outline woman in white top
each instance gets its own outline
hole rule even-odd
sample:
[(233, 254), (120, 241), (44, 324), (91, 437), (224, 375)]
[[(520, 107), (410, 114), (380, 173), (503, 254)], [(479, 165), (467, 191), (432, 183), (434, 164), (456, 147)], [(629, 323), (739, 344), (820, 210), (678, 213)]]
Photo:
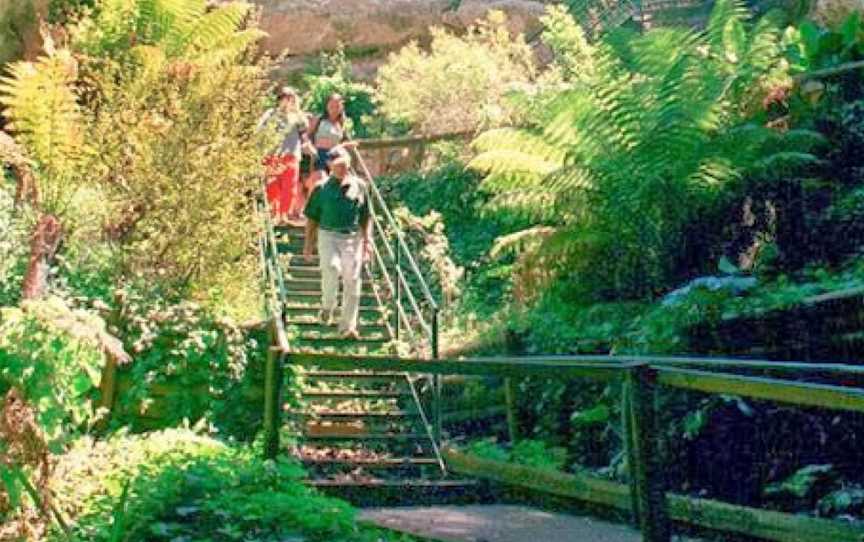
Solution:
[(331, 94), (325, 102), (325, 110), (322, 115), (312, 120), (308, 130), (318, 155), (314, 159), (313, 170), (306, 182), (306, 186), (309, 193), (327, 174), (327, 168), (330, 152), (338, 147), (345, 148), (356, 146), (356, 142), (351, 141), (346, 124), (347, 118), (345, 113), (344, 100), (340, 94)]

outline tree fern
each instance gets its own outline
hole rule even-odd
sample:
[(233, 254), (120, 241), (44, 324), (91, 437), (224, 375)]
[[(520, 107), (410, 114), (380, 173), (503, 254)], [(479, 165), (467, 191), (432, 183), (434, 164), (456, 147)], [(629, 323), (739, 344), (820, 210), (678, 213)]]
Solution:
[(73, 47), (94, 56), (108, 55), (120, 59), (134, 59), (133, 49), (142, 46), (159, 46), (168, 58), (184, 58), (210, 64), (229, 61), (244, 51), (266, 34), (256, 29), (247, 31), (243, 26), (252, 9), (252, 4), (241, 2), (232, 2), (209, 7), (204, 0), (105, 0), (95, 20), (84, 20), (73, 32)]
[[(493, 202), (533, 216), (544, 236), (526, 235), (537, 242), (514, 244), (524, 248), (526, 262), (538, 258), (577, 277), (587, 294), (641, 296), (666, 286), (676, 275), (688, 224), (724, 202), (744, 176), (771, 167), (798, 167), (812, 162), (813, 134), (789, 133), (788, 137), (758, 125), (742, 123), (755, 90), (763, 80), (776, 75), (780, 56), (778, 29), (767, 19), (750, 26), (746, 9), (737, 0), (720, 0), (704, 33), (662, 28), (641, 36), (620, 31), (592, 48), (592, 81), (587, 88), (567, 91), (549, 103), (550, 116), (537, 123), (539, 129), (501, 130), (482, 135), (473, 143), (480, 154), (469, 165), (487, 173), (485, 184), (502, 195)], [(516, 233), (505, 245), (523, 238)], [(533, 210), (527, 202), (540, 203)]]
[(9, 75), (0, 79), (0, 102), (6, 107), (5, 114), (10, 121), (10, 127), (34, 164), (40, 183), (41, 203), (44, 211), (50, 213), (60, 213), (63, 202), (75, 187), (75, 182), (80, 176), (85, 147), (83, 139), (81, 113), (71, 86), (76, 78), (77, 64), (67, 50), (61, 50), (42, 57), (35, 62), (21, 62), (11, 65), (8, 70)]

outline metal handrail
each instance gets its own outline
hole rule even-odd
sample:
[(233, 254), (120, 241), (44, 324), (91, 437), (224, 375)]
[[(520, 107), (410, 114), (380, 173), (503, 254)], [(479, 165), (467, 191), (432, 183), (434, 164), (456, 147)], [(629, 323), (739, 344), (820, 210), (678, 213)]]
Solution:
[(434, 310), (438, 310), (438, 305), (433, 296), (404, 238), (404, 233), (395, 220), (392, 214), (384, 201), (379, 189), (361, 156), (358, 152), (352, 151), (353, 156), (362, 169), (366, 181), (368, 182), (371, 189), (370, 191), (375, 197), (379, 206), (383, 212), (388, 224), (393, 230), (400, 246), (406, 254), (410, 268), (416, 276), (420, 285), (426, 300)]
[[(372, 224), (374, 229), (373, 244), (377, 264), (394, 298), (396, 334), (397, 339), (402, 322), (410, 332), (412, 338), (414, 338), (411, 322), (402, 304), (401, 295), (403, 291), (412, 312), (422, 333), (429, 342), (429, 350), (433, 359), (438, 357), (438, 316), (440, 309), (418, 264), (405, 239), (405, 235), (386, 203), (382, 194), (360, 153), (352, 147), (351, 152), (353, 158), (369, 187), (370, 200), (376, 211), (372, 217)], [(392, 274), (384, 260), (382, 252), (393, 262), (394, 268)], [(425, 313), (417, 296), (422, 296), (422, 302), (431, 312), (431, 320)], [(420, 291), (416, 296), (408, 275), (414, 280), (414, 284)], [(384, 250), (380, 249), (376, 241), (379, 236), (384, 245)], [(402, 260), (403, 254), (407, 270), (403, 270)], [(395, 242), (393, 247), (389, 241), (391, 236)]]
[(258, 205), (258, 211), (262, 227), (259, 244), (261, 252), (261, 260), (268, 290), (271, 294), (270, 296), (265, 295), (265, 300), (267, 307), (268, 316), (273, 320), (276, 345), (283, 354), (287, 354), (290, 350), (290, 345), (284, 325), (283, 314), (286, 296), (286, 289), (281, 267), (279, 263), (279, 254), (276, 246), (275, 233), (271, 218), (271, 212), (264, 185), (262, 185), (262, 197)]

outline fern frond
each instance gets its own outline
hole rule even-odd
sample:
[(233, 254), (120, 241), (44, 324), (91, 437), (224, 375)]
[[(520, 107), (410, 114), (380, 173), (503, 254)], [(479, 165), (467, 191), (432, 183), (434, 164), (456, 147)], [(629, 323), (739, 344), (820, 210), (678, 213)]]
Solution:
[(557, 231), (556, 228), (545, 226), (537, 226), (496, 238), (490, 253), (490, 258), (496, 258), (505, 253), (520, 253), (532, 249), (536, 249), (542, 241), (548, 238)]
[(181, 42), (177, 41), (179, 36), (187, 36), (198, 22), (206, 13), (206, 0), (138, 0), (138, 12), (137, 27), (139, 38), (148, 43), (158, 43), (165, 40), (170, 51), (174, 52), (180, 49)]
[(252, 48), (260, 41), (268, 36), (267, 33), (258, 29), (247, 29), (235, 33), (221, 43), (219, 47), (208, 51), (199, 53), (194, 57), (194, 61), (203, 66), (216, 66), (235, 61)]
[(9, 68), (9, 76), (0, 79), (0, 102), (7, 108), (6, 113), (17, 139), (23, 146), (39, 172), (43, 202), (48, 207), (59, 205), (68, 188), (66, 184), (77, 175), (82, 159), (84, 144), (82, 130), (82, 118), (72, 86), (77, 74), (77, 66), (69, 51), (61, 49), (50, 56), (42, 56), (35, 62), (22, 62), (14, 64)]
[(705, 32), (711, 51), (716, 55), (722, 57), (725, 53), (725, 49), (724, 36), (729, 39), (727, 35), (731, 28), (743, 23), (749, 19), (750, 13), (745, 4), (740, 0), (717, 0), (712, 10)]
[(218, 7), (193, 21), (191, 25), (176, 25), (166, 38), (166, 42), (172, 47), (176, 47), (179, 52), (201, 54), (221, 49), (234, 35), (251, 10), (253, 5), (243, 2), (232, 2)]
[(824, 161), (811, 153), (803, 152), (786, 151), (773, 154), (757, 161), (754, 165), (754, 170), (778, 174), (793, 172), (809, 166), (818, 166), (824, 164)]
[(525, 173), (542, 176), (550, 175), (560, 167), (560, 163), (545, 160), (536, 154), (511, 150), (493, 150), (482, 153), (468, 163), (469, 168), (493, 174), (498, 173)]

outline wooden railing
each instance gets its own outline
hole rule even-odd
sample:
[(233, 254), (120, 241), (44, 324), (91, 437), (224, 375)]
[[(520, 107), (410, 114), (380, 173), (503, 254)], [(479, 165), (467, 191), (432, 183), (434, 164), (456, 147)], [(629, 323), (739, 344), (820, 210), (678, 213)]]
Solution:
[[(625, 426), (624, 441), (631, 476), (629, 486), (584, 475), (552, 474), (507, 464), (496, 464), (471, 458), (457, 452), (444, 452), (451, 470), (515, 484), (630, 511), (647, 542), (668, 542), (671, 538), (671, 521), (686, 522), (712, 529), (739, 533), (782, 542), (832, 542), (864, 540), (864, 525), (794, 515), (667, 493), (664, 473), (662, 432), (658, 426), (657, 395), (662, 388), (669, 388), (713, 394), (724, 394), (794, 405), (844, 411), (864, 412), (864, 389), (829, 382), (864, 377), (864, 367), (839, 364), (792, 363), (733, 359), (602, 356), (569, 356), (565, 357), (539, 357), (418, 360), (393, 357), (367, 357), (362, 361), (365, 370), (397, 371), (443, 375), (483, 375), (510, 378), (536, 377), (559, 380), (624, 381), (623, 405)], [(356, 368), (357, 359), (346, 356), (339, 357), (308, 354), (293, 354), (290, 363), (336, 370)], [(800, 382), (797, 377), (816, 377), (829, 383)], [(738, 374), (733, 371), (761, 374)]]
[(264, 371), (264, 407), (263, 424), (265, 435), (265, 456), (271, 458), (277, 455), (279, 448), (280, 411), (284, 361), (291, 350), (284, 324), (283, 310), (286, 294), (285, 284), (280, 263), (274, 228), (265, 195), (256, 205), (259, 227), (259, 251), (262, 276), (264, 312), (268, 327), (268, 341)]
[(451, 132), (447, 133), (418, 135), (389, 138), (359, 140), (359, 148), (363, 153), (369, 172), (374, 176), (386, 175), (400, 173), (407, 171), (416, 171), (422, 167), (425, 162), (430, 145), (444, 141), (469, 141), (473, 136), (474, 132)]
[[(575, 380), (606, 381), (623, 380), (624, 444), (630, 470), (629, 485), (583, 475), (541, 472), (514, 465), (496, 464), (452, 452), (444, 453), (452, 470), (630, 511), (647, 542), (668, 542), (671, 538), (671, 520), (783, 542), (864, 542), (864, 525), (786, 514), (668, 493), (664, 476), (662, 431), (658, 427), (657, 395), (663, 387), (712, 394), (726, 394), (793, 405), (843, 411), (864, 412), (864, 388), (835, 384), (849, 378), (864, 379), (864, 367), (849, 365), (762, 361), (739, 359), (592, 356), (438, 359), (437, 306), (420, 274), (420, 295), (432, 311), (430, 320), (425, 321), (415, 293), (415, 323), (424, 323), (419, 329), (428, 345), (430, 355), (413, 358), (363, 356), (362, 369), (435, 375), (436, 390), (443, 375), (474, 375), (502, 377), (506, 379), (536, 377), (566, 381)], [(273, 228), (265, 202), (258, 205), (262, 231), (259, 239), (267, 315), (271, 324), (265, 372), (265, 454), (274, 458), (279, 450), (279, 422), (282, 368), (286, 363), (328, 370), (356, 370), (358, 357), (299, 353), (291, 351), (281, 315), (285, 292)], [(379, 192), (375, 191), (374, 180), (359, 158), (360, 165), (373, 187), (373, 199), (379, 202), (379, 221), (376, 225), (376, 257), (380, 273), (389, 275), (391, 294), (401, 305), (400, 288), (411, 288), (405, 274), (420, 273)], [(425, 424), (436, 426), (433, 431), (437, 446), (442, 446), (439, 410)], [(396, 327), (412, 323), (404, 309), (395, 306)], [(801, 382), (800, 377), (817, 377), (821, 383)], [(409, 258), (407, 272), (403, 267), (406, 254)]]

